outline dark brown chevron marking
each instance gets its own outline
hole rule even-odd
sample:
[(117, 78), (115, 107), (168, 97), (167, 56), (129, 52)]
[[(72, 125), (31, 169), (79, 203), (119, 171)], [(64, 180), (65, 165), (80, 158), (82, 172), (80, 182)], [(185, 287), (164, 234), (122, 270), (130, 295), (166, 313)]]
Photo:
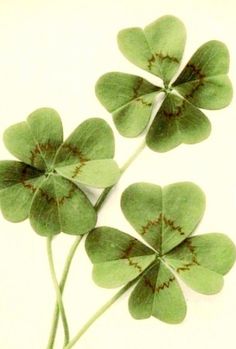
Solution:
[(192, 258), (191, 262), (183, 264), (182, 267), (180, 267), (176, 269), (177, 273), (183, 272), (185, 271), (189, 271), (192, 266), (200, 265), (200, 264), (197, 259), (196, 250), (195, 246), (193, 246), (190, 239), (187, 239), (184, 243), (184, 244), (188, 249), (190, 252), (192, 256)]
[(129, 265), (133, 267), (138, 270), (139, 273), (142, 273), (143, 270), (141, 266), (136, 262), (134, 262), (130, 257), (128, 258), (127, 258)]
[(168, 54), (166, 55), (161, 53), (155, 52), (157, 53), (152, 54), (151, 58), (148, 61), (148, 69), (151, 70), (152, 66), (158, 59), (162, 61), (167, 60), (168, 60), (177, 64), (179, 63), (179, 59), (176, 58), (176, 57), (168, 55)]
[(55, 152), (57, 150), (58, 146), (58, 145), (48, 142), (46, 143), (41, 143), (37, 144), (33, 150), (31, 150), (30, 162), (33, 167), (34, 165), (37, 157), (40, 156), (42, 157), (42, 160), (44, 160), (42, 156), (41, 155), (42, 152)]
[(194, 74), (196, 77), (195, 81), (196, 80), (197, 81), (196, 85), (192, 87), (191, 91), (185, 95), (185, 98), (192, 98), (195, 93), (200, 87), (204, 85), (204, 78), (206, 77), (204, 73), (202, 73), (201, 69), (196, 66), (196, 65), (192, 63), (188, 63), (186, 67), (190, 69)]
[(169, 119), (173, 119), (172, 118), (181, 116), (181, 115), (184, 110), (186, 106), (186, 101), (183, 100), (181, 105), (177, 107), (175, 111), (171, 111), (163, 110), (164, 115)]
[(172, 220), (168, 218), (161, 213), (160, 213), (157, 219), (151, 220), (144, 226), (142, 226), (141, 235), (146, 235), (144, 234), (148, 233), (149, 229), (155, 226), (159, 226), (162, 222), (167, 226), (171, 228), (174, 232), (175, 231), (179, 232), (180, 235), (185, 235), (185, 234), (181, 226), (175, 224), (174, 220)]
[(145, 286), (149, 287), (151, 289), (152, 293), (158, 293), (166, 288), (169, 288), (172, 282), (174, 282), (176, 280), (174, 276), (172, 276), (166, 281), (157, 286), (153, 285), (150, 280), (146, 277), (144, 275), (144, 280)]

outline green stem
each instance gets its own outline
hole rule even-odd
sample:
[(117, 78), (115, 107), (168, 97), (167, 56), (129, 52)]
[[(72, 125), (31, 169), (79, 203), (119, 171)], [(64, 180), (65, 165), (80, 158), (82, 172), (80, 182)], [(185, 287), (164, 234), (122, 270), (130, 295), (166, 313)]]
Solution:
[(65, 340), (64, 345), (66, 345), (69, 341), (69, 330), (65, 311), (63, 303), (62, 296), (59, 284), (58, 284), (55, 270), (53, 258), (52, 253), (52, 237), (48, 237), (47, 240), (47, 250), (49, 265), (52, 280), (56, 294), (57, 302), (61, 315), (64, 330)]
[(144, 139), (145, 140), (141, 143), (140, 144), (134, 152), (130, 157), (124, 164), (120, 169), (121, 170), (121, 174), (123, 174), (131, 164), (142, 151), (145, 148), (146, 144), (146, 140)]
[[(80, 236), (76, 238), (76, 239), (69, 252), (64, 268), (60, 285), (61, 294), (63, 293), (65, 285), (70, 268), (71, 263), (77, 248), (79, 244), (83, 237), (84, 236)], [(57, 330), (58, 326), (59, 314), (59, 310), (58, 303), (56, 303), (53, 316), (52, 325), (48, 342), (47, 349), (53, 349)], [(124, 164), (120, 169), (121, 171), (121, 175), (125, 172), (130, 165), (132, 163), (145, 147), (146, 143), (145, 141), (139, 145), (135, 151), (131, 156)], [(108, 195), (110, 192), (114, 187), (115, 186), (110, 186), (112, 187), (105, 188), (99, 197), (94, 206), (97, 212), (99, 211)]]
[[(137, 148), (131, 156), (123, 165), (120, 169), (121, 175), (125, 172), (130, 165), (136, 158), (146, 146), (146, 141), (144, 140)], [(116, 185), (109, 187), (104, 189), (102, 193), (99, 197), (94, 207), (98, 212), (106, 198), (110, 192), (115, 186)]]
[(112, 186), (104, 189), (96, 202), (94, 206), (95, 210), (98, 212), (102, 206), (106, 198), (110, 192), (113, 188), (115, 186)]
[(73, 347), (82, 336), (98, 318), (109, 308), (129, 289), (136, 281), (136, 279), (130, 282), (121, 289), (107, 302), (90, 318), (78, 332), (72, 340), (65, 346), (64, 345), (64, 349), (69, 349)]
[[(65, 263), (60, 283), (59, 285), (61, 293), (62, 294), (64, 290), (65, 285), (69, 271), (71, 264), (73, 258), (77, 248), (82, 238), (82, 236), (78, 236), (71, 247)], [(56, 301), (54, 309), (52, 324), (48, 342), (47, 347), (47, 349), (52, 349), (54, 345), (56, 335), (56, 331), (58, 326), (59, 316), (59, 307), (57, 301)]]
[(156, 260), (155, 260), (140, 274), (134, 279), (132, 280), (128, 283), (122, 288), (107, 302), (90, 318), (78, 332), (71, 340), (67, 345), (65, 345), (63, 349), (71, 349), (79, 340), (83, 335), (99, 317), (115, 303), (119, 298), (135, 284), (139, 279), (151, 269), (156, 262)]

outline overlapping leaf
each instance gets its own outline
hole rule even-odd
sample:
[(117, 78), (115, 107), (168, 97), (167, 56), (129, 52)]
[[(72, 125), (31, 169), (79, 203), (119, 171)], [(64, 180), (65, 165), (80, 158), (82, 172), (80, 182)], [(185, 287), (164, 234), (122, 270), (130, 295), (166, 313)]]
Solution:
[(0, 161), (0, 203), (2, 212), (5, 218), (13, 222), (21, 221), (29, 217), (34, 230), (41, 235), (55, 235), (62, 231), (69, 234), (83, 234), (94, 228), (96, 221), (96, 213), (90, 202), (82, 191), (78, 187), (74, 182), (100, 188), (104, 188), (115, 184), (121, 174), (116, 162), (112, 159), (114, 155), (114, 137), (111, 129), (103, 119), (94, 118), (89, 119), (80, 125), (64, 143), (62, 125), (58, 114), (54, 109), (43, 108), (35, 111), (25, 121), (9, 127), (4, 134), (4, 141), (9, 151), (23, 162), (11, 161)]
[(133, 63), (141, 68), (146, 70), (162, 78), (167, 84), (172, 78), (178, 69), (183, 54), (186, 38), (186, 32), (183, 23), (177, 18), (173, 16), (164, 16), (145, 27), (143, 31), (141, 28), (131, 28), (122, 30), (118, 35), (118, 42), (121, 52)]
[(135, 137), (141, 133), (146, 127), (150, 119), (153, 105), (156, 96), (160, 89), (159, 87), (153, 85), (144, 79), (140, 77), (133, 75), (116, 72), (106, 74), (99, 79), (96, 85), (96, 94), (98, 98), (108, 111), (112, 113), (114, 122), (118, 130), (123, 136), (130, 137)]
[(220, 41), (213, 40), (206, 43), (197, 50), (173, 85), (177, 91), (192, 103), (198, 107), (206, 109), (218, 109), (223, 108), (231, 102), (232, 96), (232, 85), (227, 75), (229, 68), (229, 53), (227, 47)]
[(219, 109), (228, 105), (232, 98), (232, 85), (227, 75), (229, 68), (229, 53), (227, 47), (221, 42), (213, 40), (202, 45), (192, 57), (180, 75), (173, 83), (171, 82), (180, 64), (184, 49), (186, 37), (184, 26), (180, 20), (172, 16), (163, 16), (143, 29), (139, 28), (130, 28), (122, 30), (118, 35), (118, 42), (120, 50), (132, 63), (149, 72), (160, 77), (163, 81), (164, 87), (155, 86), (142, 78), (128, 74), (116, 73), (109, 73), (100, 78), (96, 87), (97, 97), (107, 110), (112, 113), (114, 122), (119, 132), (126, 137), (136, 137), (147, 127), (156, 100), (155, 96), (161, 91), (166, 93), (164, 101), (156, 115), (150, 128), (147, 132), (146, 143), (153, 150), (159, 152), (168, 151), (182, 143), (191, 144), (201, 142), (209, 136), (211, 128), (210, 123), (204, 114), (197, 108), (212, 109)]
[(44, 179), (43, 173), (36, 169), (28, 165), (21, 162), (8, 160), (10, 161), (0, 161), (0, 207), (3, 214), (6, 219), (13, 222), (17, 222), (25, 220), (28, 216), (29, 211), (34, 194), (41, 183)]
[(92, 231), (86, 240), (86, 250), (91, 260), (94, 264), (93, 277), (97, 284), (103, 287), (111, 288), (120, 286), (132, 280), (144, 271), (148, 265), (155, 260), (155, 252), (134, 238), (118, 230), (108, 227), (99, 227)]
[[(186, 314), (186, 305), (183, 295), (176, 278), (178, 276), (196, 291), (206, 294), (212, 294), (220, 291), (223, 285), (223, 275), (227, 273), (234, 264), (236, 256), (236, 249), (232, 241), (223, 234), (215, 233), (192, 237), (188, 237), (196, 227), (202, 216), (205, 205), (204, 195), (200, 188), (191, 182), (173, 184), (163, 188), (153, 184), (139, 183), (129, 186), (122, 195), (121, 204), (123, 212), (128, 220), (139, 234), (145, 239), (152, 249), (130, 236), (113, 228), (107, 227), (97, 228), (88, 235), (86, 242), (86, 249), (89, 257), (94, 265), (93, 274), (95, 282), (102, 287), (117, 287), (137, 278), (137, 284), (131, 294), (129, 301), (129, 309), (132, 316), (137, 319), (143, 319), (153, 316), (167, 323), (177, 323), (182, 322)], [(172, 273), (171, 268), (175, 271), (176, 276)]]
[(210, 294), (219, 292), (223, 285), (223, 279), (222, 275), (225, 275), (231, 268), (235, 260), (236, 254), (235, 246), (229, 238), (222, 234), (216, 233), (211, 233), (192, 237), (185, 240), (181, 245), (177, 247), (165, 256), (166, 261), (173, 267), (181, 278), (191, 287), (201, 293)]
[(121, 202), (122, 211), (127, 219), (137, 232), (157, 251), (163, 255), (176, 246), (188, 236), (195, 228), (202, 217), (205, 207), (205, 198), (203, 193), (198, 186), (189, 182), (183, 182), (170, 185), (163, 188), (154, 184), (144, 183), (133, 184), (126, 189), (122, 195)]
[(201, 111), (185, 100), (173, 94), (169, 94), (165, 99), (162, 105), (157, 113), (151, 126), (147, 134), (146, 141), (147, 144), (152, 150), (160, 152), (165, 152), (183, 143), (188, 144), (193, 144), (201, 141), (205, 139), (209, 136), (211, 130), (211, 126), (209, 121), (205, 115)]
[(156, 264), (143, 275), (131, 295), (129, 301), (129, 309), (132, 316), (137, 319), (144, 319), (153, 316), (162, 321), (169, 323), (179, 323), (185, 318), (186, 312), (186, 303), (181, 289), (173, 273), (161, 262)]
[(61, 167), (65, 165), (69, 165), (87, 161), (103, 159), (108, 159), (113, 158), (115, 150), (114, 138), (113, 133), (111, 129), (107, 123), (103, 119), (97, 118), (90, 118), (85, 121), (78, 126), (71, 135), (67, 138), (58, 151), (55, 161), (55, 167)]
[(67, 139), (60, 148), (56, 156), (55, 163), (55, 170), (63, 176), (69, 179), (86, 185), (100, 188), (104, 188), (112, 185), (117, 182), (120, 175), (119, 169), (115, 161), (112, 159), (114, 155), (114, 139), (112, 131), (104, 120), (97, 118), (91, 118), (82, 123)]
[(30, 221), (35, 231), (41, 235), (48, 236), (57, 234), (63, 231), (64, 233), (77, 235), (86, 233), (94, 227), (96, 223), (96, 214), (92, 205), (85, 195), (75, 184), (59, 176), (50, 176), (42, 182), (33, 199), (29, 215)]
[(94, 187), (101, 188), (105, 188), (111, 186), (116, 183), (120, 175), (120, 171), (118, 166), (114, 160), (110, 159), (103, 160), (99, 160), (87, 161), (73, 165), (70, 165), (56, 168), (56, 172), (67, 178), (75, 181), (79, 183)]
[(39, 169), (46, 169), (51, 167), (55, 154), (58, 148), (62, 143), (63, 139), (63, 132), (61, 120), (58, 114), (55, 110), (47, 108), (41, 108), (30, 114), (26, 121), (13, 125), (6, 130), (4, 134), (4, 142), (7, 149), (18, 159), (29, 165)]

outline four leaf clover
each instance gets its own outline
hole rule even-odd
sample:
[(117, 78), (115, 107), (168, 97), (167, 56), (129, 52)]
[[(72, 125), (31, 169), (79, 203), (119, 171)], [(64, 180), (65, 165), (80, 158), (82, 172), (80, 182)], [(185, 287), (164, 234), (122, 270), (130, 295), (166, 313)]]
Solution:
[(186, 34), (184, 25), (178, 18), (168, 15), (160, 18), (144, 28), (130, 28), (122, 30), (118, 35), (118, 44), (121, 51), (127, 59), (139, 67), (156, 76), (160, 77), (163, 81), (164, 87), (155, 86), (143, 78), (138, 76), (117, 72), (107, 73), (100, 78), (96, 85), (96, 93), (98, 98), (107, 110), (112, 113), (114, 122), (119, 132), (125, 137), (136, 137), (145, 130), (149, 122), (156, 97), (161, 92), (165, 92), (164, 102), (155, 116), (146, 136), (146, 143), (153, 151), (166, 152), (182, 143), (191, 144), (200, 142), (209, 136), (211, 128), (209, 120), (199, 108), (210, 109), (219, 109), (228, 105), (232, 98), (232, 85), (227, 75), (229, 68), (229, 54), (227, 48), (222, 42), (214, 40), (205, 43), (194, 54), (176, 80), (172, 81), (180, 65), (185, 46)]
[(30, 114), (26, 121), (11, 126), (4, 132), (4, 141), (7, 149), (21, 161), (0, 161), (0, 204), (2, 212), (5, 218), (13, 222), (19, 222), (29, 217), (31, 223), (36, 232), (41, 235), (53, 235), (63, 232), (69, 234), (83, 234), (94, 228), (97, 219), (95, 210), (87, 197), (77, 184), (101, 188), (112, 186), (118, 179), (121, 172), (113, 159), (114, 153), (114, 139), (112, 130), (104, 120), (97, 118), (92, 118), (85, 121), (63, 142), (63, 130), (61, 120), (55, 109), (43, 108), (37, 110)]
[[(186, 315), (186, 303), (177, 279), (181, 279), (195, 291), (206, 295), (218, 293), (223, 286), (223, 277), (232, 267), (236, 259), (236, 247), (226, 235), (213, 233), (190, 237), (203, 216), (205, 208), (205, 195), (199, 187), (189, 182), (176, 183), (162, 188), (156, 184), (138, 183), (129, 186), (122, 195), (121, 208), (126, 218), (142, 238), (144, 243), (119, 230), (109, 227), (95, 227), (97, 219), (96, 210), (83, 191), (83, 187), (110, 188), (101, 194), (103, 201), (113, 185), (118, 181), (121, 172), (114, 159), (114, 138), (112, 130), (104, 120), (97, 118), (86, 119), (64, 142), (61, 118), (55, 110), (48, 108), (41, 108), (29, 115), (26, 121), (11, 126), (4, 132), (4, 141), (7, 148), (19, 161), (13, 160), (0, 161), (0, 208), (5, 218), (13, 222), (20, 222), (29, 217), (32, 226), (38, 234), (51, 237), (61, 232), (74, 235), (89, 233), (85, 245), (87, 253), (93, 264), (93, 279), (100, 287), (114, 288), (126, 285), (121, 291), (136, 284), (129, 298), (129, 311), (135, 319), (144, 319), (153, 316), (167, 323), (180, 323)], [(142, 133), (148, 126), (157, 96), (161, 93), (165, 94), (164, 101), (156, 114), (146, 135), (146, 144), (154, 151), (165, 152), (183, 143), (190, 144), (199, 142), (207, 138), (211, 130), (210, 122), (200, 109), (219, 109), (228, 105), (232, 98), (232, 85), (227, 75), (229, 68), (229, 54), (225, 44), (215, 40), (205, 43), (197, 50), (179, 76), (175, 77), (180, 65), (186, 41), (186, 34), (183, 22), (172, 16), (163, 16), (143, 29), (133, 28), (122, 30), (118, 36), (119, 49), (130, 62), (163, 80), (163, 86), (159, 87), (138, 76), (117, 72), (107, 73), (99, 79), (96, 85), (96, 93), (99, 100), (112, 115), (118, 131), (125, 137), (135, 137)], [(106, 305), (83, 328), (67, 346), (71, 348), (95, 319), (105, 311)], [(49, 249), (52, 274), (56, 279), (51, 253)], [(59, 308), (63, 317), (63, 301), (58, 297)], [(59, 314), (56, 310), (54, 324), (56, 329)], [(66, 263), (72, 260), (72, 249)], [(50, 338), (56, 339), (52, 330)], [(65, 268), (67, 274), (70, 266)]]
[(205, 294), (213, 294), (219, 292), (223, 285), (223, 275), (229, 271), (235, 261), (236, 255), (236, 250), (234, 245), (228, 237), (219, 233), (212, 233), (189, 237), (200, 221), (203, 215), (205, 207), (205, 198), (201, 189), (193, 183), (187, 182), (182, 182), (167, 186), (163, 188), (157, 185), (145, 183), (137, 183), (130, 186), (122, 193), (121, 207), (126, 218), (149, 246), (129, 235), (111, 227), (99, 227), (90, 232), (86, 240), (86, 252), (94, 265), (93, 275), (94, 280), (99, 286), (108, 288), (119, 287), (137, 278), (138, 282), (131, 294), (129, 301), (129, 309), (132, 316), (137, 319), (142, 319), (153, 316), (167, 323), (180, 323), (186, 315), (186, 304), (176, 276), (180, 278), (190, 287), (196, 291)]

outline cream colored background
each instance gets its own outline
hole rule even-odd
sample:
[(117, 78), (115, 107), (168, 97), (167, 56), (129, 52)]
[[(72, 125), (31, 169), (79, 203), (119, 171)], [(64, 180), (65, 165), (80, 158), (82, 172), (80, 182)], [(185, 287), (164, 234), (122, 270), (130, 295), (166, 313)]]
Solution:
[[(0, 0), (0, 134), (9, 125), (20, 121), (36, 108), (48, 105), (58, 110), (62, 117), (66, 136), (84, 119), (93, 116), (101, 116), (113, 127), (111, 117), (98, 102), (94, 93), (94, 84), (99, 76), (108, 71), (124, 71), (155, 79), (128, 62), (117, 49), (116, 36), (119, 29), (131, 26), (144, 26), (164, 14), (172, 14), (181, 18), (187, 26), (188, 39), (184, 59), (185, 63), (196, 48), (209, 39), (221, 39), (228, 45), (232, 56), (231, 79), (236, 82), (235, 9), (234, 0), (164, 0), (121, 0), (117, 1), (97, 0), (64, 0), (60, 1), (32, 0)], [(163, 185), (174, 182), (188, 180), (193, 181), (200, 185), (207, 195), (207, 208), (205, 216), (197, 231), (202, 232), (218, 231), (227, 233), (236, 243), (236, 121), (235, 100), (230, 107), (219, 111), (205, 111), (212, 123), (212, 135), (206, 142), (191, 146), (181, 146), (168, 153), (159, 154), (146, 149), (124, 176), (99, 215), (99, 224), (115, 226), (134, 235), (133, 230), (123, 217), (119, 205), (120, 194), (130, 183), (141, 181), (153, 182)], [(200, 295), (184, 287), (188, 308), (186, 320), (180, 325), (171, 326), (154, 319), (134, 321), (128, 313), (126, 296), (114, 306), (91, 328), (75, 348), (88, 349), (100, 349), (117, 348), (141, 349), (150, 347), (174, 349), (225, 348), (230, 349), (235, 348), (236, 280), (236, 267), (225, 279), (225, 287), (221, 293), (212, 297)], [(13, 225), (0, 216), (0, 349), (45, 349), (51, 318), (54, 296), (48, 270), (45, 240), (33, 232), (28, 221)], [(91, 280), (91, 265), (81, 245), (74, 262), (65, 294), (65, 301), (72, 333), (106, 300), (117, 291), (104, 290), (95, 286)], [(122, 139), (114, 129), (117, 144), (116, 151), (117, 161), (121, 164), (138, 144), (141, 139)], [(55, 242), (56, 263), (60, 272), (67, 251), (74, 238), (60, 234)], [(11, 158), (0, 140), (1, 159)]]

